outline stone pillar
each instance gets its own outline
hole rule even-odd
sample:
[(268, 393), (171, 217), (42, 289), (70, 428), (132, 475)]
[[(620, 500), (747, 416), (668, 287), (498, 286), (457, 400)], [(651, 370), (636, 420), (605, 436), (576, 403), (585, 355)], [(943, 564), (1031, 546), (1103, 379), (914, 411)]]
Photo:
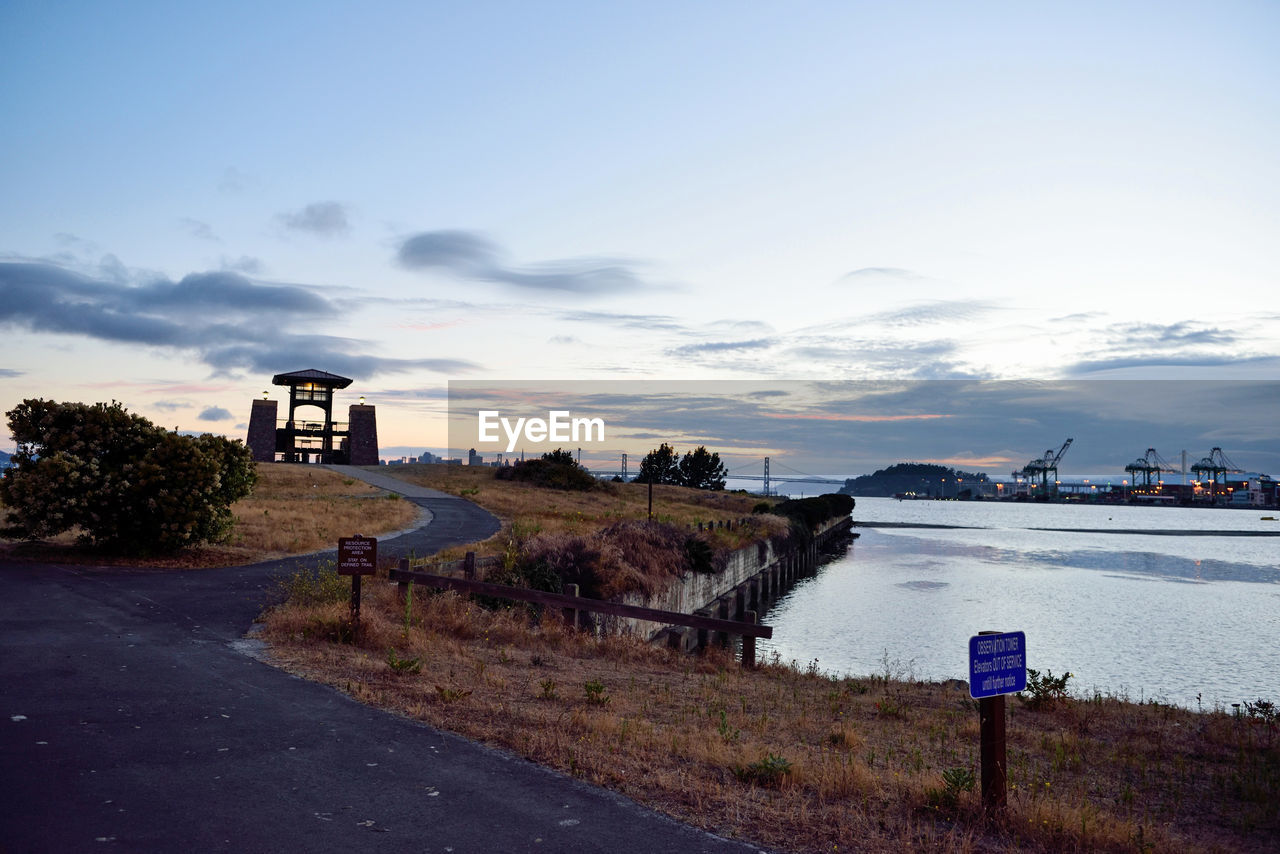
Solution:
[(254, 399), (249, 424), (246, 443), (255, 462), (271, 462), (275, 461), (277, 415), (278, 407), (277, 401), (266, 399)]
[(349, 441), (349, 464), (360, 466), (379, 465), (379, 454), (376, 424), (376, 408), (371, 405), (357, 405), (350, 405), (348, 419)]

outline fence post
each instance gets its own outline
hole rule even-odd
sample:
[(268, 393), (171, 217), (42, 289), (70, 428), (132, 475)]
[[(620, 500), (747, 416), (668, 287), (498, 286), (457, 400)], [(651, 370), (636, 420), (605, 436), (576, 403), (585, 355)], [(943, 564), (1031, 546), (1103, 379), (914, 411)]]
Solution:
[[(756, 661), (756, 637), (752, 635), (744, 635), (742, 637), (742, 667), (749, 669), (754, 669)], [(754, 610), (748, 610), (743, 613), (742, 621), (750, 625), (755, 625), (757, 622), (757, 612)]]
[(474, 552), (469, 551), (465, 553), (464, 564), (464, 577), (468, 580), (475, 580), (476, 574), (476, 557)]
[[(407, 599), (409, 588), (409, 582), (401, 579), (398, 583), (397, 595), (399, 603), (403, 605)], [(403, 572), (409, 571), (410, 567), (410, 563), (408, 557), (402, 557), (399, 561), (399, 569)]]
[[(578, 627), (578, 609), (571, 607), (564, 607), (562, 611), (563, 620), (566, 625), (576, 630)], [(563, 588), (563, 593), (568, 596), (575, 597), (579, 596), (579, 584), (566, 584)]]

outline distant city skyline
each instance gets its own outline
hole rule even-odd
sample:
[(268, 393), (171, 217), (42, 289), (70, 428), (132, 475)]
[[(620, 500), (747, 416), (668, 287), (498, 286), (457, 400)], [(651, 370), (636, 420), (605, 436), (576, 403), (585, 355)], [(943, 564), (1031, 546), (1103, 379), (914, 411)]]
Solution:
[[(376, 405), (383, 456), (448, 447), (449, 383), (523, 380), (837, 384), (870, 381), (1008, 381), (1191, 380), (1203, 382), (1280, 381), (1280, 85), (1280, 5), (1254, 2), (893, 3), (815, 2), (793, 7), (746, 3), (302, 3), (62, 7), (19, 0), (0, 6), (0, 330), (0, 412), (29, 397), (118, 402), (164, 426), (244, 438), (251, 404), (277, 373), (314, 368), (354, 378), (350, 395)], [(855, 473), (896, 460), (906, 438), (931, 442), (927, 455), (960, 466), (1028, 457), (1078, 432), (1069, 464), (1089, 459), (1089, 429), (1037, 414), (984, 422), (997, 437), (961, 433), (963, 399), (897, 432), (828, 410), (734, 422), (732, 418), (648, 423), (649, 433), (714, 437), (732, 452), (777, 448), (802, 464), (804, 448)], [(1170, 452), (1217, 446), (1275, 472), (1275, 398), (1161, 410)], [(1151, 443), (1131, 420), (1098, 418), (1095, 443), (1135, 457)]]

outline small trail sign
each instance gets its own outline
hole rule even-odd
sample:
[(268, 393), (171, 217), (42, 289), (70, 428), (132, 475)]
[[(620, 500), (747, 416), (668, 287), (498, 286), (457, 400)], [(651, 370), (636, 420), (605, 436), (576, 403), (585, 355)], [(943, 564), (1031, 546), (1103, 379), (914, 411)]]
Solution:
[(970, 696), (977, 699), (1019, 692), (1026, 689), (1026, 641), (1024, 631), (996, 634), (981, 634), (970, 638), (969, 648), (970, 674)]
[(338, 539), (338, 564), (337, 571), (339, 575), (359, 576), (375, 574), (377, 562), (377, 539), (358, 536), (344, 537)]

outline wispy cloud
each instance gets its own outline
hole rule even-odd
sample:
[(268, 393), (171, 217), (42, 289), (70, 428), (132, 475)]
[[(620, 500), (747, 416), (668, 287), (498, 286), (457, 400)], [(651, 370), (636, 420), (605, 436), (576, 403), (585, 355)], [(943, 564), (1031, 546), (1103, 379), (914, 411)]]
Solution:
[(333, 201), (324, 201), (309, 204), (298, 211), (279, 214), (278, 220), (288, 229), (312, 234), (321, 237), (331, 237), (343, 235), (350, 231), (347, 205)]
[(765, 349), (775, 345), (772, 339), (763, 338), (740, 341), (714, 341), (684, 345), (667, 350), (669, 355), (682, 356), (717, 353), (747, 351)]
[(180, 225), (192, 236), (199, 239), (217, 242), (220, 241), (209, 224), (202, 221), (191, 218), (183, 218), (179, 220)]
[(1277, 354), (1243, 349), (1247, 342), (1234, 332), (1192, 321), (1184, 321), (1170, 324), (1134, 323), (1117, 323), (1098, 331), (1101, 345), (1085, 352), (1079, 360), (1065, 367), (1064, 371), (1067, 376), (1078, 376), (1109, 371), (1160, 368), (1197, 368), (1238, 367), (1254, 363), (1280, 360)]
[(685, 325), (670, 315), (632, 314), (592, 311), (561, 312), (561, 319), (576, 322), (617, 326), (635, 329), (677, 331), (686, 331)]
[(441, 230), (415, 234), (402, 241), (396, 255), (397, 264), (406, 269), (420, 271), (437, 271), (467, 279), (492, 282), (536, 291), (559, 291), (583, 294), (602, 294), (634, 291), (646, 286), (629, 264), (619, 259), (601, 258), (585, 258), (545, 261), (522, 267), (509, 266), (504, 259), (505, 253), (496, 243), (477, 233), (458, 230)]
[(27, 372), (19, 370), (4, 368), (0, 368), (0, 379), (10, 379), (24, 376)]
[(259, 259), (251, 256), (243, 255), (236, 259), (222, 258), (221, 265), (223, 270), (248, 275), (260, 275), (266, 271), (266, 265)]
[[(352, 339), (292, 332), (289, 324), (333, 316), (336, 305), (312, 289), (299, 285), (260, 284), (232, 272), (194, 273), (178, 281), (157, 278), (136, 285), (89, 277), (50, 263), (0, 263), (0, 324), (41, 333), (63, 334), (113, 342), (194, 351), (203, 362), (221, 374), (244, 370), (273, 373), (282, 365), (323, 363), (327, 370), (361, 379), (383, 373), (421, 369), (461, 373), (477, 368), (473, 362), (455, 359), (391, 359), (363, 352), (370, 344)], [(266, 315), (275, 318), (273, 323), (254, 322)]]
[(840, 277), (839, 281), (846, 282), (853, 282), (877, 279), (918, 280), (925, 277), (908, 269), (893, 267), (864, 267), (849, 272)]

